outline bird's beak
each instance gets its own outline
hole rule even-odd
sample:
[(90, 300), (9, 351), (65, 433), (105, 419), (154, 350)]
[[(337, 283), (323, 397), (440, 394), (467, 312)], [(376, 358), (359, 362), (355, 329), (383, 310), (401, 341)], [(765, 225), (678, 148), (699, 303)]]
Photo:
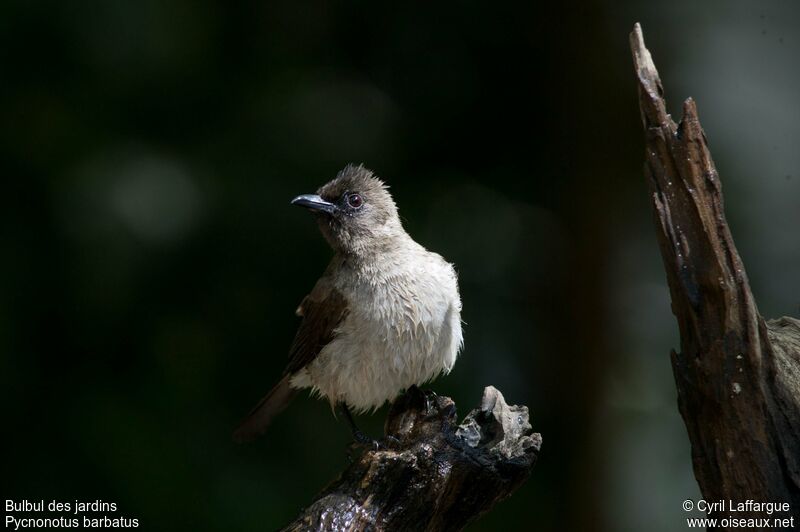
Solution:
[(324, 212), (332, 215), (337, 209), (336, 205), (323, 199), (319, 195), (313, 194), (307, 194), (295, 197), (291, 202), (292, 205), (297, 205), (311, 210)]

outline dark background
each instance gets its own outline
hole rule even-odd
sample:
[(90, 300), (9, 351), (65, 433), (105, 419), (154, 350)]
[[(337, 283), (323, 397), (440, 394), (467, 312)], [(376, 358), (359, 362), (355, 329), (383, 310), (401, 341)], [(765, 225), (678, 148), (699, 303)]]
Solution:
[[(280, 374), (297, 322), (292, 312), (325, 266), (330, 253), (309, 216), (287, 203), (295, 194), (312, 192), (348, 162), (363, 162), (389, 182), (410, 235), (456, 264), (461, 282), (466, 347), (452, 374), (435, 381), (432, 388), (455, 399), (462, 415), (477, 404), (485, 384), (500, 387), (510, 403), (528, 404), (545, 444), (530, 482), (470, 530), (683, 530), (682, 500), (700, 496), (691, 471), (689, 446), (677, 409), (668, 352), (678, 341), (642, 178), (643, 145), (627, 35), (640, 20), (676, 117), (683, 97), (694, 95), (725, 187), (728, 216), (764, 316), (800, 313), (800, 152), (799, 4), (790, 1), (714, 2), (591, 1), (565, 8), (553, 2), (388, 4), (305, 1), (222, 3), (147, 0), (135, 2), (3, 2), (0, 8), (0, 146), (4, 187), (0, 199), (0, 395), (3, 407), (3, 499), (116, 501), (120, 516), (137, 517), (145, 530), (271, 530), (288, 522), (346, 464), (347, 427), (333, 418), (327, 403), (301, 396), (258, 444), (239, 448), (229, 441), (233, 426)], [(374, 435), (380, 431), (385, 409), (359, 420)]]

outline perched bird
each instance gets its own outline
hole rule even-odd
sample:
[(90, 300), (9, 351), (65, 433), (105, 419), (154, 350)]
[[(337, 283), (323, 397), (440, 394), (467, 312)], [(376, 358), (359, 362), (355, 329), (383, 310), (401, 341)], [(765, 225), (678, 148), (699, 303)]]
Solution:
[(403, 389), (424, 383), (452, 369), (462, 345), (461, 305), (455, 269), (438, 254), (428, 251), (409, 236), (402, 226), (395, 203), (383, 182), (362, 166), (347, 165), (336, 177), (313, 194), (297, 196), (291, 203), (306, 208), (314, 214), (323, 235), (334, 251), (331, 263), (295, 312), (303, 318), (289, 352), (289, 361), (282, 378), (255, 407), (233, 434), (236, 441), (249, 441), (264, 433), (274, 416), (281, 412), (300, 389), (309, 388), (344, 414), (356, 440), (362, 443), (374, 442), (357, 429), (351, 415), (351, 409), (360, 413), (377, 408), (396, 397)]

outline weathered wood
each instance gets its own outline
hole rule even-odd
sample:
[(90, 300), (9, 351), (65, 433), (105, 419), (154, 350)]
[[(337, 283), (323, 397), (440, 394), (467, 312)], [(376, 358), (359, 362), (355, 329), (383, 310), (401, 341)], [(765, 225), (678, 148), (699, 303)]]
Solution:
[[(645, 173), (650, 191), (659, 242), (681, 338), (680, 353), (672, 351), (672, 364), (678, 392), (678, 404), (690, 438), (695, 475), (706, 501), (789, 502), (793, 516), (800, 516), (800, 322), (789, 317), (766, 323), (758, 312), (744, 267), (725, 219), (721, 185), (693, 99), (684, 101), (682, 119), (677, 125), (666, 111), (663, 86), (637, 23), (629, 38), (638, 82), (641, 115), (645, 133), (646, 154)], [(725, 511), (716, 516), (767, 517), (763, 512), (735, 513)]]
[(452, 531), (460, 530), (514, 492), (529, 476), (541, 446), (541, 435), (532, 432), (527, 406), (508, 406), (501, 393), (493, 387), (486, 387), (480, 407), (469, 413), (461, 425), (457, 425), (456, 408), (452, 400), (413, 388), (395, 401), (386, 419), (385, 434), (394, 438), (391, 448), (365, 451), (284, 530), (289, 531), (403, 531), (407, 530)]

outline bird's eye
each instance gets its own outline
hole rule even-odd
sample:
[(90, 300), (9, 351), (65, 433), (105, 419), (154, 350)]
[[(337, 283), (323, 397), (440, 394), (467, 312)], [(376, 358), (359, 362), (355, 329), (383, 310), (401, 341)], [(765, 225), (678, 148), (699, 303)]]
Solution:
[(346, 201), (348, 206), (354, 209), (360, 208), (363, 204), (363, 199), (361, 195), (356, 193), (351, 193), (346, 196)]

